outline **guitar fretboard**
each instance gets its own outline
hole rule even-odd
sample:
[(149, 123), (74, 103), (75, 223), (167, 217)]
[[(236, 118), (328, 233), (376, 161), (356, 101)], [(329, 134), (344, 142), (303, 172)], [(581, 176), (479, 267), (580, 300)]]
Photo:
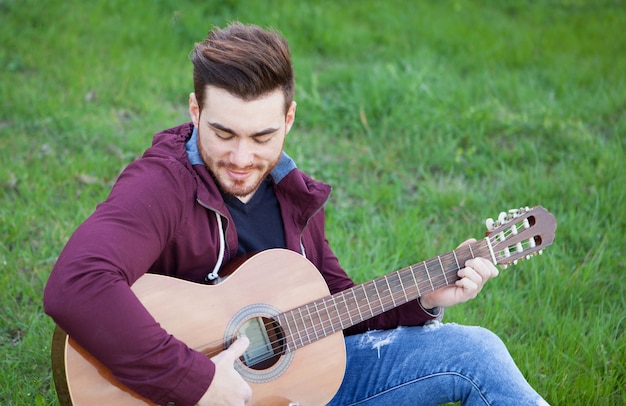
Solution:
[(337, 332), (374, 317), (384, 312), (416, 299), (426, 293), (447, 285), (453, 284), (458, 280), (457, 271), (462, 268), (468, 259), (479, 257), (491, 258), (489, 248), (484, 239), (456, 249), (444, 254), (410, 266), (340, 292), (306, 304), (276, 316), (277, 321), (282, 325), (286, 336), (287, 351), (292, 351)]

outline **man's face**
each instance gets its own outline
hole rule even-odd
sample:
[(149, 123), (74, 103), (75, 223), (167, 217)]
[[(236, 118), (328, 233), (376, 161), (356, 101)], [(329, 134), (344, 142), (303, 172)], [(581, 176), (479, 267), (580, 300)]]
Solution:
[(198, 129), (198, 147), (201, 156), (223, 192), (233, 195), (246, 202), (250, 199), (262, 181), (277, 164), (281, 155), (286, 135), (294, 122), (295, 114), (295, 102), (291, 105), (286, 114), (284, 110), (284, 96), (282, 90), (277, 90), (257, 99), (245, 101), (220, 88), (208, 86), (204, 106), (201, 112), (194, 93), (190, 94), (189, 109), (193, 123)]

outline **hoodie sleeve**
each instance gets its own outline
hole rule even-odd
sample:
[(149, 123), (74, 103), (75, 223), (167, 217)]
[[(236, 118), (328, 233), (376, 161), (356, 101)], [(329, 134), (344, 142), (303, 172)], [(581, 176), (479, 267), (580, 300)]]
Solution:
[(178, 405), (194, 405), (206, 391), (213, 377), (214, 365), (208, 357), (191, 349), (161, 328), (132, 292), (129, 286), (148, 270), (158, 257), (165, 244), (179, 233), (186, 214), (183, 199), (188, 196), (193, 185), (183, 173), (186, 169), (177, 161), (144, 157), (129, 166), (120, 176), (109, 196), (74, 233), (60, 255), (47, 283), (44, 294), (44, 309), (59, 326), (91, 354), (109, 368), (120, 381), (139, 394), (159, 404), (174, 402)]

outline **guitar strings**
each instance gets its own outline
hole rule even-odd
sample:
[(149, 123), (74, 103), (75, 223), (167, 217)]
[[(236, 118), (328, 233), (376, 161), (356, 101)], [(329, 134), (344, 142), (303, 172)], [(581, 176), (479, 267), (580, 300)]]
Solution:
[[(302, 317), (302, 321), (305, 326), (304, 329), (295, 328), (298, 336), (299, 336), (300, 342), (300, 346), (302, 346), (315, 341), (319, 339), (319, 335), (316, 333), (321, 330), (317, 326), (321, 325), (323, 331), (322, 338), (327, 336), (324, 326), (324, 322), (316, 323), (315, 322), (307, 324)], [(458, 279), (456, 273), (461, 268), (455, 268), (440, 274), (443, 276), (438, 276), (433, 279), (429, 279), (432, 285), (436, 284), (439, 287), (448, 284), (448, 280), (450, 279), (454, 281)], [(502, 242), (502, 235), (503, 233), (505, 239), (515, 232), (507, 228), (508, 229), (504, 230), (500, 236), (496, 235), (488, 238), (489, 244), (493, 244), (495, 242)], [(330, 329), (333, 334), (341, 329), (332, 328), (332, 326), (337, 323), (332, 319), (339, 319), (341, 325), (341, 316), (337, 313), (337, 317), (330, 316), (328, 322), (331, 327)], [(387, 299), (386, 301), (380, 301), (379, 310), (384, 311), (386, 305), (392, 305), (395, 307), (396, 303), (391, 295), (391, 301)], [(362, 321), (363, 318), (359, 308), (363, 305), (359, 304), (356, 296), (353, 292), (354, 302), (357, 307), (358, 315), (354, 315), (356, 319)], [(285, 341), (289, 339), (293, 342), (296, 347), (295, 349), (299, 348), (296, 343), (296, 335), (292, 333), (289, 333), (279, 341)], [(506, 251), (500, 250), (496, 253), (494, 251), (494, 258), (496, 258), (496, 263), (499, 260), (506, 259), (507, 255), (502, 254)], [(278, 354), (273, 354), (269, 357), (262, 357), (258, 358), (258, 362), (262, 362)], [(354, 325), (351, 314), (352, 312), (349, 308), (347, 313), (350, 320), (350, 325)], [(345, 299), (345, 293), (351, 289), (349, 289), (335, 296), (342, 296), (347, 307), (347, 302)], [(481, 247), (476, 247), (479, 249), (492, 248), (487, 244)], [(371, 302), (368, 302), (368, 307), (372, 313), (372, 318), (374, 315), (371, 309)], [(400, 287), (404, 289), (400, 278), (399, 283), (396, 287)], [(313, 329), (314, 340), (308, 330)], [(450, 257), (452, 253), (444, 254), (444, 256)], [(293, 312), (293, 310), (286, 312), (282, 315)], [(479, 245), (482, 240), (474, 244)], [(308, 308), (309, 304), (302, 306)], [(319, 313), (317, 319), (321, 320)], [(312, 320), (312, 317), (308, 317), (309, 321)], [(522, 228), (518, 224), (517, 229)], [(365, 297), (360, 299), (369, 300)], [(278, 341), (271, 343), (275, 345)], [(404, 269), (397, 272), (400, 272), (407, 269), (407, 268)], [(302, 337), (306, 337), (306, 343), (304, 338)], [(310, 311), (309, 314), (311, 316)]]
[[(293, 343), (294, 350), (319, 339), (317, 332), (322, 332), (322, 338), (327, 336), (324, 320), (319, 313), (316, 307), (317, 318), (309, 309), (310, 304), (314, 305), (320, 301), (325, 302), (327, 298), (323, 298), (318, 300), (280, 314), (272, 319), (273, 324), (279, 325), (267, 330), (268, 335), (281, 337), (264, 345), (264, 347), (271, 347), (272, 351), (249, 359), (245, 364), (251, 367), (268, 360), (290, 350), (289, 343)], [(331, 295), (336, 311), (334, 316), (327, 312), (328, 318), (329, 329), (333, 334), (343, 329), (343, 324), (337, 304), (336, 297), (342, 296), (344, 304), (347, 306), (345, 295), (352, 288), (332, 296)], [(444, 272), (433, 278), (429, 276), (429, 282), (433, 287), (447, 284), (448, 280), (454, 280), (458, 279), (457, 273), (460, 268), (457, 267)], [(379, 300), (379, 305), (374, 304), (374, 310), (371, 306), (371, 303), (367, 297), (362, 297), (361, 300), (367, 300), (368, 307), (372, 313), (373, 318), (375, 308), (377, 313), (383, 312), (387, 306), (392, 305), (395, 307), (395, 301), (392, 294), (390, 299), (383, 299)], [(298, 328), (298, 321), (293, 314), (296, 309), (300, 309), (306, 307), (309, 317), (305, 318), (300, 314), (300, 319), (304, 328)], [(296, 325), (286, 319), (281, 327), (280, 320), (281, 316), (287, 318), (290, 313)], [(402, 288), (400, 278), (398, 283), (393, 286), (389, 285), (391, 289), (396, 288)], [(356, 306), (362, 307), (353, 291)], [(456, 255), (452, 253), (443, 254), (451, 258), (451, 254), (455, 256), (456, 262)], [(362, 317), (355, 314), (355, 318), (359, 321)], [(352, 321), (351, 312), (348, 309), (348, 316)], [(291, 330), (292, 324), (296, 333), (294, 334)], [(411, 268), (406, 268), (396, 272), (401, 272)], [(278, 347), (278, 353), (273, 350)], [(484, 249), (486, 245), (477, 249)], [(257, 348), (265, 350), (262, 346)], [(424, 270), (428, 273), (427, 266)], [(336, 325), (338, 320), (340, 326)], [(316, 318), (319, 323), (313, 320)], [(318, 329), (321, 325), (322, 330)], [(297, 343), (299, 338), (300, 344)], [(352, 325), (357, 323), (349, 323)]]
[[(249, 368), (273, 358), (294, 350), (359, 323), (385, 311), (388, 306), (397, 307), (396, 302), (406, 303), (407, 294), (402, 282), (402, 278), (398, 277), (398, 282), (394, 285), (388, 285), (392, 292), (402, 292), (403, 297), (394, 298), (394, 293), (389, 293), (389, 298), (378, 300), (379, 305), (371, 302), (363, 291), (363, 296), (358, 297), (354, 289), (364, 285), (358, 285), (331, 296), (319, 299), (269, 318), (274, 327), (267, 329), (268, 336), (280, 337), (261, 346), (246, 351), (270, 348), (266, 353), (250, 358), (246, 364)], [(428, 276), (428, 280), (422, 280), (412, 287), (421, 293), (420, 284), (432, 286), (423, 291), (430, 291), (449, 284), (459, 279), (457, 273), (461, 268), (456, 255), (456, 251), (466, 248), (470, 251), (470, 257), (474, 257), (473, 248), (480, 252), (486, 249), (490, 252), (494, 243), (501, 243), (512, 234), (518, 234), (508, 227), (500, 233), (488, 237), (468, 246), (461, 247), (438, 257), (448, 263), (457, 262), (456, 266), (431, 277), (426, 264), (424, 268)], [(335, 309), (333, 313), (326, 311), (328, 318), (322, 316), (316, 306), (320, 302), (324, 303), (332, 299)], [(346, 314), (348, 319), (342, 317), (337, 302), (337, 297), (342, 297), (343, 301), (340, 305), (347, 308)], [(493, 254), (497, 262), (507, 258), (506, 251), (499, 250)], [(347, 291), (352, 293), (351, 303), (354, 303), (356, 310), (350, 310), (346, 297)], [(293, 312), (304, 307), (309, 317), (304, 317), (301, 311), (297, 317)], [(398, 273), (408, 271), (413, 272), (412, 266), (395, 271)], [(211, 343), (215, 345), (224, 344), (222, 340)], [(309, 306), (315, 306), (315, 314), (310, 311)], [(363, 313), (371, 313), (370, 317), (363, 318)], [(292, 314), (293, 322), (287, 320), (289, 314)], [(521, 227), (519, 223), (515, 225), (517, 232)], [(328, 324), (328, 329), (331, 333), (327, 333), (325, 320)], [(280, 322), (281, 318), (285, 318), (283, 326)], [(299, 328), (299, 320), (304, 328)], [(344, 327), (343, 321), (350, 325)], [(295, 333), (291, 331), (294, 326)]]
[[(274, 347), (285, 348), (289, 351), (290, 341), (294, 350), (329, 335), (325, 326), (328, 324), (328, 330), (333, 334), (363, 320), (362, 312), (371, 313), (371, 317), (384, 311), (391, 306), (396, 307), (396, 302), (405, 303), (409, 301), (405, 293), (396, 299), (390, 294), (391, 299), (382, 299), (372, 304), (368, 297), (360, 295), (360, 299), (354, 292), (354, 288), (352, 288), (332, 296), (336, 312), (327, 313), (328, 318), (322, 316), (315, 305), (320, 300), (301, 306), (297, 309), (305, 308), (308, 317), (302, 317), (302, 313), (294, 316), (294, 310), (287, 311), (276, 317), (276, 322), (280, 324), (281, 318), (285, 319), (282, 325), (269, 330), (270, 335), (277, 334), (276, 329), (282, 329), (286, 334), (278, 340), (268, 344)], [(447, 285), (449, 280), (458, 280), (457, 272), (459, 268), (455, 267), (439, 274), (435, 277), (429, 276), (428, 281), (424, 280), (422, 284), (432, 287)], [(270, 352), (248, 360), (248, 363), (260, 363), (278, 355)], [(389, 285), (391, 291), (405, 292), (402, 284), (402, 279), (398, 277), (398, 282), (394, 285)], [(420, 292), (419, 287), (414, 286), (410, 295), (412, 296)], [(340, 312), (336, 298), (340, 298), (339, 305), (346, 308), (347, 312)], [(356, 305), (356, 310), (349, 310), (348, 300)], [(446, 262), (452, 259), (454, 254), (448, 252)], [(413, 270), (409, 267), (396, 272)], [(352, 298), (345, 295), (352, 291)], [(309, 307), (315, 307), (315, 311), (311, 312)], [(291, 314), (293, 321), (288, 320)], [(342, 318), (342, 313), (348, 316)], [(350, 326), (344, 326), (344, 321)], [(321, 302), (327, 299), (322, 297)], [(295, 334), (290, 326), (294, 327)], [(361, 313), (360, 307), (364, 309)]]
[[(282, 313), (273, 317), (268, 317), (277, 326), (267, 329), (268, 336), (278, 336), (278, 339), (270, 341), (262, 346), (251, 347), (246, 351), (253, 352), (259, 349), (263, 350), (267, 347), (272, 348), (271, 352), (250, 358), (245, 364), (250, 368), (274, 357), (279, 356), (285, 353), (294, 351), (303, 346), (323, 338), (343, 330), (340, 323), (341, 315), (337, 306), (348, 305), (345, 301), (338, 301), (331, 298), (340, 296), (352, 288), (345, 291), (313, 301)], [(329, 305), (335, 307), (335, 311), (327, 313), (328, 317), (323, 317), (319, 312), (315, 313), (308, 312), (308, 317), (297, 316), (301, 320), (289, 321), (287, 315), (302, 307), (309, 308), (313, 303), (328, 302), (333, 299), (334, 303)], [(366, 307), (368, 314), (370, 306), (375, 313), (379, 314), (393, 305), (393, 300), (384, 299), (373, 302), (369, 301), (368, 297), (364, 296), (359, 298), (362, 303), (356, 303), (357, 306)], [(458, 269), (451, 269), (446, 272), (446, 279), (451, 280), (457, 276)], [(224, 347), (225, 340), (216, 340), (206, 345), (212, 347)], [(439, 284), (439, 280), (443, 281), (445, 276), (441, 275), (432, 279), (433, 284)], [(399, 283), (390, 287), (394, 289), (400, 287)], [(317, 332), (325, 332), (321, 338)], [(428, 284), (430, 290), (430, 284), (427, 280), (422, 282)], [(354, 319), (358, 318), (358, 314), (354, 314)], [(298, 321), (304, 326), (298, 327)], [(409, 269), (405, 268), (396, 272)], [(279, 323), (283, 318), (283, 324)], [(278, 354), (274, 350), (279, 350)]]
[[(301, 317), (304, 329), (297, 328), (295, 329), (300, 339), (301, 346), (317, 340), (319, 339), (319, 335), (316, 333), (320, 331), (318, 326), (322, 326), (322, 338), (327, 336), (324, 326), (324, 322), (318, 313), (317, 319), (320, 320), (320, 323), (306, 323), (303, 317)], [(480, 240), (473, 244), (479, 251), (487, 248), (491, 251), (493, 243), (501, 242), (507, 238), (512, 234), (517, 234), (517, 232), (513, 232), (511, 228), (506, 228), (500, 234), (487, 237), (488, 243), (485, 243), (485, 240)], [(429, 277), (429, 281), (434, 289), (435, 284), (438, 287), (447, 285), (449, 280), (455, 281), (459, 279), (457, 274), (460, 265), (457, 261), (457, 267), (444, 272), (432, 279)], [(352, 292), (355, 301), (354, 303), (357, 307), (358, 316), (354, 313), (354, 318), (360, 321), (363, 321), (362, 313), (359, 309), (364, 306), (358, 302), (359, 300), (354, 292), (354, 287), (352, 288), (332, 296), (334, 301), (334, 297), (342, 296), (345, 306), (348, 304), (345, 296), (346, 292)], [(396, 304), (393, 295), (391, 295), (391, 299), (381, 300), (376, 312), (376, 313), (383, 312), (388, 305), (392, 305), (396, 308)], [(338, 319), (341, 326), (343, 324), (341, 317), (337, 308), (337, 317), (330, 316), (328, 320), (331, 332), (334, 333), (343, 329), (343, 325), (341, 329), (333, 328), (336, 323), (333, 319)], [(493, 256), (497, 262), (508, 257), (502, 249), (497, 252), (493, 252)], [(296, 343), (296, 335), (291, 332), (284, 337), (280, 341), (291, 339), (295, 346), (299, 348)], [(453, 255), (456, 263), (457, 260), (455, 250), (451, 252), (443, 255), (449, 257), (446, 259), (451, 259)], [(351, 313), (355, 312), (349, 309), (348, 310), (347, 315), (350, 320), (349, 327), (357, 323), (353, 323)], [(398, 278), (399, 283), (395, 286), (390, 286), (391, 289), (400, 287), (403, 292), (404, 290), (404, 286), (402, 286), (402, 279)], [(363, 297), (362, 300), (366, 300), (373, 318), (374, 313), (371, 307), (371, 303), (367, 297)], [(307, 307), (311, 304), (307, 304), (299, 307), (300, 308), (305, 307), (309, 314), (308, 321), (312, 320), (311, 314)], [(518, 222), (514, 226), (518, 231), (522, 226), (522, 222)], [(285, 315), (294, 311), (290, 310), (281, 314)], [(410, 268), (406, 268), (396, 272), (400, 272), (408, 270)], [(419, 282), (416, 288), (419, 294)], [(311, 329), (313, 330), (313, 335), (308, 331)], [(469, 248), (472, 257), (474, 257), (473, 253), (471, 253), (471, 248)], [(306, 337), (306, 344), (304, 339), (303, 337)], [(279, 341), (271, 343), (271, 344), (275, 344)], [(335, 302), (335, 308), (337, 305), (336, 300)], [(426, 266), (425, 268), (426, 272), (428, 273)], [(463, 248), (464, 247), (460, 247), (456, 250)], [(405, 300), (404, 304), (409, 300)], [(315, 335), (314, 339), (311, 337)], [(317, 301), (311, 303), (317, 303)], [(298, 323), (296, 322), (296, 328)]]
[[(285, 326), (279, 326), (269, 330), (275, 333), (277, 329), (285, 332), (284, 336), (280, 339), (268, 343), (268, 346), (283, 348), (285, 352), (293, 351), (301, 347), (338, 332), (342, 330), (340, 321), (341, 317), (338, 312), (332, 312), (335, 314), (322, 321), (320, 316), (315, 317), (313, 313), (309, 313), (309, 317), (300, 317), (300, 320), (296, 321), (295, 332), (287, 332), (294, 323), (287, 321)], [(249, 360), (246, 364), (251, 367), (278, 356), (283, 354), (272, 352), (260, 355)], [(379, 314), (391, 306), (395, 307), (395, 303), (390, 299), (380, 300), (378, 305), (373, 306), (375, 313)], [(445, 272), (447, 280), (452, 280), (454, 276), (458, 279), (457, 273), (459, 269), (453, 269)], [(444, 281), (443, 275), (437, 278), (433, 278), (433, 284), (438, 279)], [(280, 314), (275, 320), (288, 313), (293, 312), (292, 310)], [(358, 319), (358, 314), (354, 311), (347, 310), (354, 314), (354, 318)], [(298, 321), (305, 326), (302, 328), (298, 328)], [(317, 334), (323, 331), (331, 331), (331, 333)], [(364, 307), (363, 303), (356, 303), (357, 306)], [(328, 328), (322, 327), (328, 323)], [(365, 297), (360, 300), (369, 300)], [(394, 287), (400, 287), (399, 283)], [(311, 304), (308, 304), (300, 307), (305, 307)], [(289, 342), (293, 343), (290, 347)], [(366, 306), (369, 310), (369, 305)]]

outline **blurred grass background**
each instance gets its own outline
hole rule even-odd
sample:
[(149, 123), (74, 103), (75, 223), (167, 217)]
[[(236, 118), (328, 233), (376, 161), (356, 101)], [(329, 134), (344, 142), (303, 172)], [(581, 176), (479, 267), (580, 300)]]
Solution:
[(235, 20), (278, 28), (290, 41), (297, 78), (298, 117), (285, 147), (301, 168), (335, 187), (328, 209), (328, 236), (345, 269), (359, 282), (449, 250), (468, 237), (484, 235), (482, 220), (514, 207), (541, 204), (555, 214), (559, 223), (555, 243), (544, 255), (505, 270), (474, 301), (447, 310), (447, 321), (486, 326), (501, 336), (532, 385), (553, 405), (624, 405), (626, 388), (626, 342), (624, 330), (625, 213), (626, 73), (626, 4), (617, 0), (467, 1), (253, 1), (104, 1), (0, 0), (0, 291), (0, 404), (57, 404), (51, 378), (48, 348), (54, 324), (42, 313), (42, 289), (58, 253), (77, 225), (104, 199), (121, 169), (147, 149), (153, 133), (187, 120), (187, 97), (192, 88), (189, 52), (211, 27)]

